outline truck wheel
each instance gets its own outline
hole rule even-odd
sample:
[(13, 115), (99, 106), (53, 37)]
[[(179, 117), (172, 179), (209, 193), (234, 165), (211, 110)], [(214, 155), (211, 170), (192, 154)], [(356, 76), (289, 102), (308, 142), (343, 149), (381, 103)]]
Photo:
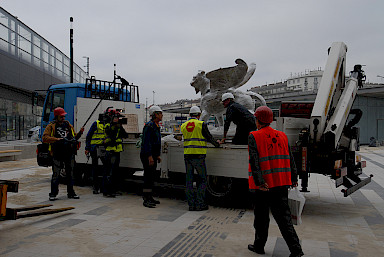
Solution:
[(231, 194), (232, 189), (232, 185), (233, 183), (232, 178), (227, 177), (215, 176), (208, 176), (207, 181), (207, 189), (208, 193), (214, 197), (218, 198), (222, 198), (227, 196)]

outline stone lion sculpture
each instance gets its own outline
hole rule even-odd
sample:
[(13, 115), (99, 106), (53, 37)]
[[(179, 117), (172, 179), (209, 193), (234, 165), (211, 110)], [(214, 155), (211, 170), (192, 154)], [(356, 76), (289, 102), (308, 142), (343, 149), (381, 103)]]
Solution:
[(237, 66), (225, 68), (221, 68), (207, 73), (204, 71), (199, 71), (193, 78), (190, 84), (195, 88), (196, 93), (201, 92), (201, 105), (202, 114), (200, 120), (207, 121), (211, 115), (215, 116), (220, 126), (223, 126), (223, 114), (225, 114), (225, 109), (221, 101), (221, 97), (223, 93), (229, 92), (233, 94), (235, 98), (234, 101), (240, 103), (252, 112), (255, 110), (255, 101), (252, 97), (258, 99), (261, 103), (261, 105), (265, 105), (265, 101), (263, 97), (256, 93), (248, 91), (245, 93), (237, 89), (246, 83), (251, 78), (255, 71), (256, 65), (252, 63), (248, 71), (248, 65), (241, 59), (237, 59), (235, 62)]

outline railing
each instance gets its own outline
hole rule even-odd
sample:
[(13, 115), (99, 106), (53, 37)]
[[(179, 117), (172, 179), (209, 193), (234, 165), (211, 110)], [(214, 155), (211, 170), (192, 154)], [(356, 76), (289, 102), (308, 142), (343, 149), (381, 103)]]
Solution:
[(14, 116), (13, 116), (4, 115), (0, 116), (0, 141), (7, 141), (27, 139), (28, 137), (28, 130), (34, 127), (37, 126), (37, 119), (35, 118), (29, 119), (32, 117), (27, 117), (18, 115)]
[(109, 100), (121, 101), (139, 103), (139, 95), (138, 86), (134, 85), (127, 85), (120, 83), (97, 80), (93, 78), (89, 79), (87, 77), (85, 87), (85, 93), (84, 98), (91, 98)]

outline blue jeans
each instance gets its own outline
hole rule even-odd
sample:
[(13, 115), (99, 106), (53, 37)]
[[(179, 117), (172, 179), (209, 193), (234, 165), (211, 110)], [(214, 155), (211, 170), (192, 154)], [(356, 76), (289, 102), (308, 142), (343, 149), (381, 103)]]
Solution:
[[(198, 158), (184, 158), (186, 170), (186, 195), (189, 207), (198, 207), (196, 208), (204, 207), (206, 204), (205, 199), (207, 183), (207, 171), (205, 161), (205, 156)], [(197, 190), (195, 193), (193, 189), (193, 184), (194, 170), (196, 170), (198, 177), (197, 182)]]

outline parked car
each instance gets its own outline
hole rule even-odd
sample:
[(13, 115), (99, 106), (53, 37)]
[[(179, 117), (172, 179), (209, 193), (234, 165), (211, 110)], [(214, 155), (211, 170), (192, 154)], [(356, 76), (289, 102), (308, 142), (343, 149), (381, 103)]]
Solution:
[(34, 127), (30, 129), (29, 129), (28, 133), (28, 137), (27, 141), (30, 142), (37, 142), (39, 141), (40, 127), (41, 126), (36, 126)]

